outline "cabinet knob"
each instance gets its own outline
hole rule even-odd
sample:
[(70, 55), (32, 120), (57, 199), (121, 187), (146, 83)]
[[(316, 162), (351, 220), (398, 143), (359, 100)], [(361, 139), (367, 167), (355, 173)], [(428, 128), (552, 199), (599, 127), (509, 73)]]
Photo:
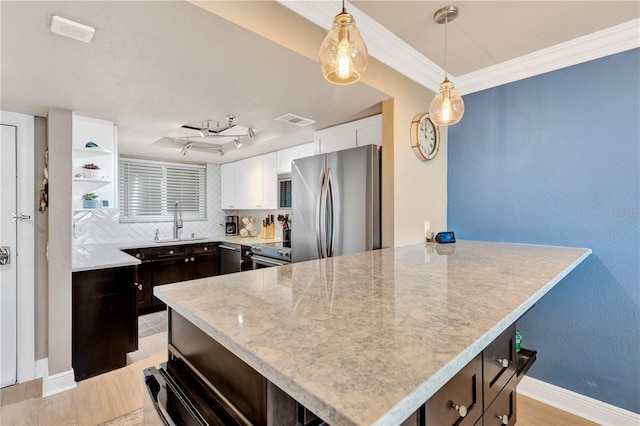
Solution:
[(509, 421), (509, 416), (507, 415), (499, 415), (495, 416), (499, 419), (500, 419), (502, 425), (508, 425)]
[(169, 254), (174, 254), (174, 252), (175, 251), (171, 250), (170, 249)]
[(139, 289), (137, 290), (142, 290), (143, 288), (142, 284), (141, 284), (134, 282), (134, 286), (135, 286)]
[(185, 258), (185, 262), (189, 263), (187, 262), (189, 262), (189, 258)]
[(460, 417), (464, 417), (466, 416), (468, 412), (466, 407), (464, 405), (460, 406), (456, 405), (457, 404), (452, 404), (451, 407), (452, 408), (456, 411), (457, 411)]
[(204, 251), (208, 251), (208, 248), (206, 247), (203, 248)]
[(196, 258), (192, 257), (190, 259), (192, 262), (196, 260), (194, 259)]
[(138, 258), (142, 257), (141, 256), (140, 253), (136, 253), (135, 257)]
[(509, 361), (508, 359), (496, 359), (497, 362), (501, 364), (503, 368), (507, 368), (508, 367), (510, 362)]

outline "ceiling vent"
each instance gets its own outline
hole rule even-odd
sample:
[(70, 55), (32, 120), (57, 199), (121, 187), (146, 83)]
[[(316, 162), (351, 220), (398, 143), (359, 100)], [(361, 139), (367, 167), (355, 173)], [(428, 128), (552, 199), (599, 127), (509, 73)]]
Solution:
[(50, 29), (53, 33), (84, 42), (86, 43), (90, 43), (95, 33), (95, 28), (83, 24), (58, 16), (53, 15), (51, 22)]
[(275, 120), (293, 125), (300, 127), (303, 127), (314, 123), (317, 121), (311, 119), (296, 115), (291, 113), (288, 113), (274, 119)]

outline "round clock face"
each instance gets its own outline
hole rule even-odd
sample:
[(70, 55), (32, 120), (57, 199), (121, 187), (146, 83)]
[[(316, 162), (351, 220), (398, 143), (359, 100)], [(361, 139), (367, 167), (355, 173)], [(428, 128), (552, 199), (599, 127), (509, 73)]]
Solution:
[(436, 157), (439, 148), (439, 129), (430, 119), (428, 113), (420, 113), (414, 117), (411, 126), (411, 145), (415, 155), (422, 161), (430, 160)]

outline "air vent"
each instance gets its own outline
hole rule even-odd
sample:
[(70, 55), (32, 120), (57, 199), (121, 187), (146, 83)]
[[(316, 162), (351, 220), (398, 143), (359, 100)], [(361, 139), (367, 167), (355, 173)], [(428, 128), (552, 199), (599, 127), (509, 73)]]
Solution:
[(51, 19), (50, 29), (53, 33), (77, 40), (87, 43), (90, 43), (95, 33), (95, 28), (55, 15)]
[(303, 127), (314, 123), (317, 121), (311, 119), (296, 115), (291, 113), (288, 113), (274, 119), (275, 120), (293, 125), (300, 127)]

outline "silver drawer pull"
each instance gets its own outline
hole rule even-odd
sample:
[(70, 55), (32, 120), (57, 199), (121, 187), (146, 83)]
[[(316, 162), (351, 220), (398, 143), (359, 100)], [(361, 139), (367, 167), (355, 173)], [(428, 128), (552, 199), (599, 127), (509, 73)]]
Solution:
[(174, 252), (175, 251), (171, 250), (170, 249), (169, 254), (174, 254)]
[(190, 259), (192, 262), (196, 260), (194, 259), (196, 258), (192, 257)]
[(208, 251), (208, 248), (206, 247), (205, 246), (203, 250), (205, 251)]
[(464, 405), (460, 406), (456, 405), (457, 404), (452, 404), (451, 407), (452, 408), (456, 411), (457, 411), (460, 417), (464, 417), (467, 415), (468, 411), (466, 407)]
[(219, 248), (235, 251), (238, 251), (238, 249), (233, 247), (223, 245), (219, 245)]
[(140, 258), (141, 257), (140, 253), (136, 253), (135, 257), (136, 255), (136, 258)]
[(509, 416), (507, 415), (503, 415), (501, 416), (499, 415), (495, 416), (499, 419), (500, 419), (502, 425), (508, 425), (509, 421)]
[(496, 359), (497, 362), (501, 364), (503, 368), (507, 368), (509, 365), (510, 361), (507, 359)]
[(185, 258), (185, 262), (189, 263), (187, 262), (189, 262), (189, 258)]

